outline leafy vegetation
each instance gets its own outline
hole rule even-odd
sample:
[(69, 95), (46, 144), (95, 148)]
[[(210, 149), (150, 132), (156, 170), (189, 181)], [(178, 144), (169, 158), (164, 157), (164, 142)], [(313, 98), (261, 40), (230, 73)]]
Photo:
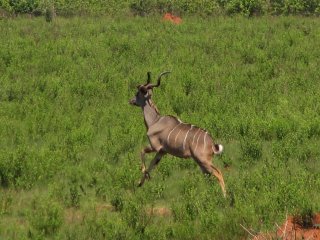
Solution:
[[(136, 17), (58, 18), (48, 23), (42, 18), (25, 19), (21, 18), (0, 21), (0, 83), (0, 239), (229, 239), (249, 237), (239, 224), (256, 231), (275, 230), (275, 223), (281, 223), (287, 214), (301, 214), (320, 211), (320, 170), (319, 159), (320, 121), (319, 44), (320, 29), (318, 19), (293, 17), (266, 17), (249, 19), (241, 17), (226, 18), (222, 17), (206, 19), (197, 17), (184, 17), (182, 25), (172, 25), (155, 16), (146, 18)], [(184, 121), (206, 128), (225, 149), (223, 156), (214, 158), (214, 163), (223, 170), (229, 198), (224, 199), (216, 181), (204, 176), (193, 161), (166, 156), (151, 175), (152, 179), (141, 188), (136, 187), (141, 176), (139, 151), (147, 142), (140, 109), (129, 106), (128, 101), (135, 93), (137, 84), (144, 83), (149, 69), (155, 75), (164, 70), (173, 71), (154, 92), (154, 100), (161, 113), (176, 115)]]
[(183, 14), (219, 15), (224, 14), (229, 15), (239, 13), (248, 16), (266, 14), (291, 14), (318, 15), (320, 12), (320, 0), (192, 0), (131, 0), (121, 1), (111, 0), (105, 1), (99, 0), (95, 1), (75, 0), (0, 0), (0, 7), (12, 13), (23, 13), (44, 14), (53, 6), (59, 15), (64, 15), (66, 16), (83, 14), (88, 15), (117, 15), (120, 13), (133, 13), (143, 16), (156, 13), (173, 12)]

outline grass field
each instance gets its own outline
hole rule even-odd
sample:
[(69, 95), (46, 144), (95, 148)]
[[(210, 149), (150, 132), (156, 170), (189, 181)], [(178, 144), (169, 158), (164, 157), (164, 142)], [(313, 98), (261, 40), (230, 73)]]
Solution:
[[(160, 17), (136, 18), (132, 17), (118, 18), (99, 17), (95, 18), (59, 18), (48, 24), (43, 18), (19, 18), (0, 21), (0, 233), (0, 239), (229, 239), (251, 238), (241, 225), (256, 232), (276, 231), (276, 223), (280, 224), (289, 213), (307, 216), (320, 210), (320, 70), (320, 24), (318, 18), (284, 17), (263, 17), (259, 18), (225, 17), (212, 18), (186, 17), (180, 26), (162, 22)], [(146, 131), (140, 109), (130, 106), (127, 101), (135, 95), (136, 85), (146, 82), (146, 71), (152, 71), (153, 77), (165, 70), (173, 71), (154, 92), (153, 99), (162, 114), (170, 114), (208, 130), (217, 142), (222, 143), (225, 149), (223, 155), (214, 158), (214, 163), (222, 169), (229, 197), (224, 199), (217, 181), (204, 177), (193, 161), (166, 156), (152, 174), (152, 179), (141, 188), (136, 187), (141, 176), (139, 155), (141, 148), (147, 144)]]

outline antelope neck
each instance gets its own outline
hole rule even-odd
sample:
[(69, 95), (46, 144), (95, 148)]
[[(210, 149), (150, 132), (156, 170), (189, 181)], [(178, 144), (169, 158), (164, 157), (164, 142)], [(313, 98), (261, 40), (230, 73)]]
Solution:
[(155, 106), (150, 99), (146, 101), (146, 105), (142, 107), (144, 116), (144, 120), (147, 128), (148, 129), (159, 120), (161, 116), (160, 115), (157, 110)]

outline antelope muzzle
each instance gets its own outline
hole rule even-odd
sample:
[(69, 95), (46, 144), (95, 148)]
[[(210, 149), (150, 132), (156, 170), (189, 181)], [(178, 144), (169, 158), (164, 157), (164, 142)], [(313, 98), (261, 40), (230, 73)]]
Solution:
[(129, 104), (135, 106), (137, 106), (136, 99), (137, 98), (132, 98), (134, 99), (129, 100)]

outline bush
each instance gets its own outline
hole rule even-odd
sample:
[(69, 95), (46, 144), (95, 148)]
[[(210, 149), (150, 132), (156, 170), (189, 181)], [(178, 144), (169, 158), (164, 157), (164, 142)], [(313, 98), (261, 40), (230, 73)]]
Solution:
[(144, 16), (145, 16), (151, 13), (151, 12), (154, 7), (152, 3), (152, 1), (148, 0), (147, 1), (143, 0), (138, 0), (140, 1), (133, 2), (130, 6), (131, 10), (135, 15)]
[(123, 209), (124, 204), (124, 200), (123, 195), (125, 193), (118, 193), (118, 191), (116, 191), (116, 192), (113, 197), (112, 196), (110, 203), (111, 201), (112, 206), (114, 207), (116, 211), (122, 211)]
[(319, 8), (320, 1), (318, 0), (306, 0), (302, 1), (298, 0), (271, 0), (270, 3), (270, 8), (273, 13), (280, 14), (310, 14), (317, 13), (317, 9)]
[(27, 166), (26, 158), (27, 154), (26, 150), (24, 149), (18, 149), (17, 151), (7, 152), (4, 151), (0, 152), (0, 185), (3, 187), (8, 187), (12, 185), (15, 185), (19, 183), (19, 181), (25, 173)]
[(33, 200), (32, 206), (32, 210), (28, 213), (28, 219), (32, 228), (36, 234), (44, 236), (49, 236), (55, 234), (59, 229), (63, 223), (63, 212), (61, 206), (57, 203), (50, 199), (44, 198)]
[(257, 0), (230, 0), (226, 5), (226, 11), (231, 14), (238, 13), (240, 13), (246, 16), (259, 15), (262, 13), (262, 5), (261, 1)]
[(10, 192), (6, 192), (6, 194), (1, 194), (0, 197), (0, 216), (4, 214), (9, 213), (9, 210), (12, 204), (13, 200), (12, 194)]
[(12, 13), (27, 13), (36, 15), (41, 14), (45, 15), (49, 12), (50, 6), (54, 6), (57, 13), (64, 16), (89, 14), (90, 15), (102, 15), (107, 14), (112, 15), (122, 13), (132, 13), (135, 15), (144, 16), (152, 14), (162, 14), (165, 12), (173, 12), (179, 14), (188, 14), (211, 15), (224, 13), (228, 15), (231, 14), (240, 14), (248, 16), (260, 15), (264, 13), (275, 14), (319, 14), (320, 10), (320, 4), (319, 0), (234, 0), (197, 0), (193, 1), (187, 0), (146, 0), (108, 1), (91, 1), (77, 0), (73, 1), (67, 0), (48, 0), (44, 1), (38, 0), (0, 0), (0, 8)]
[(39, 0), (1, 0), (0, 3), (0, 7), (2, 7), (5, 9), (11, 11), (9, 12), (22, 13), (31, 13), (35, 11), (39, 6)]
[(259, 160), (262, 156), (262, 144), (260, 141), (252, 139), (248, 137), (247, 138), (243, 138), (241, 141), (241, 149), (244, 157), (248, 158), (252, 160)]
[(53, 5), (49, 6), (48, 5), (45, 11), (45, 17), (47, 22), (52, 22), (55, 16), (55, 10)]

